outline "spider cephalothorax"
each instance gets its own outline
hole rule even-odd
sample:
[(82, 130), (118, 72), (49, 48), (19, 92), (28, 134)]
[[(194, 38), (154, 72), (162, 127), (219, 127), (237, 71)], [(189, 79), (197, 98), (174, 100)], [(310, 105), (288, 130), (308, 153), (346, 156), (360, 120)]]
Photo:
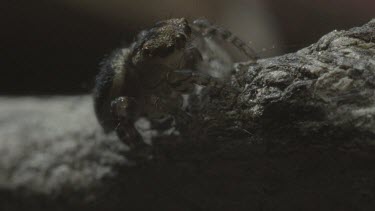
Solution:
[[(225, 82), (210, 75), (210, 62), (222, 59), (214, 56), (213, 52), (207, 53), (211, 45), (205, 45), (206, 36), (213, 36), (220, 33), (219, 38), (231, 43), (242, 51), (250, 52), (243, 42), (226, 30), (214, 26), (205, 21), (197, 21), (190, 24), (183, 18), (160, 21), (152, 27), (139, 33), (135, 42), (128, 47), (116, 51), (102, 63), (101, 71), (97, 77), (94, 98), (95, 110), (100, 123), (106, 131), (116, 130), (118, 137), (136, 151), (137, 156), (146, 156), (140, 153), (150, 143), (149, 139), (140, 131), (139, 127), (150, 130), (157, 128), (152, 134), (168, 131), (169, 134), (178, 134), (178, 124), (174, 120), (174, 115), (188, 115), (185, 109), (183, 95), (192, 94), (197, 85), (204, 86), (222, 86)], [(143, 126), (139, 126), (139, 120), (146, 121)]]
[(186, 19), (182, 18), (180, 19), (174, 19), (158, 22), (155, 26), (150, 29), (146, 31), (141, 32), (139, 36), (138, 41), (134, 43), (130, 57), (131, 57), (131, 62), (136, 66), (142, 63), (147, 62), (157, 62), (153, 60), (156, 59), (164, 60), (161, 58), (164, 58), (174, 54), (182, 53), (190, 38), (191, 34), (191, 30), (189, 25)]

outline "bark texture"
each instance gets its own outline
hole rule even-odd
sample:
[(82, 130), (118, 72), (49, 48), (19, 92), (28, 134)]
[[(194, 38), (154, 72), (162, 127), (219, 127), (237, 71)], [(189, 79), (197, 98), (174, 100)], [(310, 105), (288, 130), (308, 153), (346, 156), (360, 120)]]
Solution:
[(260, 60), (255, 63), (236, 63), (236, 71), (231, 80), (231, 86), (241, 92), (233, 92), (228, 89), (207, 89), (202, 99), (191, 99), (190, 106), (193, 116), (180, 129), (191, 138), (178, 141), (165, 139), (157, 140), (153, 146), (156, 152), (152, 161), (135, 167), (121, 155), (127, 150), (115, 137), (102, 135), (93, 113), (90, 96), (42, 99), (26, 98), (2, 98), (0, 106), (0, 171), (0, 210), (221, 210), (375, 210), (375, 19), (362, 26), (345, 31), (334, 31), (324, 36), (316, 43), (295, 53)]

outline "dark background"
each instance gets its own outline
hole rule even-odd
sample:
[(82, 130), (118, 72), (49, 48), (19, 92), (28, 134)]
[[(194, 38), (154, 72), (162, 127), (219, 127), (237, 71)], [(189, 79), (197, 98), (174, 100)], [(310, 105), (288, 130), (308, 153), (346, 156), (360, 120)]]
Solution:
[(32, 95), (73, 94), (90, 93), (99, 64), (103, 57), (117, 47), (130, 42), (136, 32), (158, 20), (163, 19), (182, 16), (192, 19), (199, 17), (206, 17), (214, 22), (230, 28), (242, 38), (247, 41), (251, 40), (255, 49), (261, 57), (276, 55), (297, 50), (314, 42), (323, 35), (335, 29), (345, 29), (362, 24), (375, 17), (375, 2), (371, 0), (344, 0), (340, 1), (310, 0), (277, 0), (255, 1), (236, 0), (231, 2), (222, 0), (190, 1), (191, 0), (131, 1), (110, 0), (106, 1), (71, 0), (59, 1), (3, 1), (0, 8), (0, 23), (1, 27), (0, 38), (0, 95)]

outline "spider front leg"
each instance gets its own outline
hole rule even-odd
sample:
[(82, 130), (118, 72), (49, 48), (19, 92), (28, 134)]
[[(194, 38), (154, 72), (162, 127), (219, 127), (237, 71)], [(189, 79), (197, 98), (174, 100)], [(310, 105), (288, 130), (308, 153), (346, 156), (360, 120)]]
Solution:
[(124, 96), (114, 99), (111, 103), (111, 112), (116, 123), (117, 124), (115, 130), (119, 139), (129, 146), (130, 150), (127, 154), (127, 158), (134, 160), (143, 160), (147, 159), (151, 154), (151, 147), (145, 143), (142, 137), (135, 127), (135, 122), (139, 115), (139, 105), (134, 97), (129, 97)]
[(242, 92), (238, 88), (234, 86), (228, 81), (205, 74), (204, 73), (192, 70), (177, 70), (172, 72), (168, 76), (169, 82), (174, 89), (179, 90), (188, 90), (183, 87), (192, 87), (195, 89), (189, 89), (193, 91), (187, 92), (188, 96), (185, 110), (190, 114), (196, 114), (200, 115), (202, 108), (203, 110), (209, 101), (210, 103), (211, 96), (220, 96), (225, 99), (225, 104), (219, 105), (223, 108), (230, 108), (236, 103), (238, 95)]

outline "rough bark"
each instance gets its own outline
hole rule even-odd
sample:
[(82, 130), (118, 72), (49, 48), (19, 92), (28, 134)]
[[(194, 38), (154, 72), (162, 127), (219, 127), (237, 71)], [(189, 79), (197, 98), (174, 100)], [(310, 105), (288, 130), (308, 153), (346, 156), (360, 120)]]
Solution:
[[(69, 209), (84, 210), (253, 210), (375, 210), (375, 144), (375, 19), (363, 26), (344, 31), (334, 31), (324, 36), (316, 43), (295, 53), (260, 60), (255, 63), (236, 63), (236, 71), (230, 84), (241, 92), (237, 95), (227, 90), (208, 89), (204, 101), (197, 100), (195, 105), (199, 106), (188, 127), (182, 128), (192, 138), (187, 141), (176, 142), (166, 139), (157, 141), (154, 146), (156, 153), (153, 160), (144, 164), (134, 166), (122, 156), (126, 149), (115, 137), (102, 135), (92, 112), (90, 97), (82, 97), (39, 99), (27, 98), (16, 99), (2, 98), (0, 106), (0, 164), (1, 210), (65, 210)], [(202, 133), (206, 138), (200, 140)]]

